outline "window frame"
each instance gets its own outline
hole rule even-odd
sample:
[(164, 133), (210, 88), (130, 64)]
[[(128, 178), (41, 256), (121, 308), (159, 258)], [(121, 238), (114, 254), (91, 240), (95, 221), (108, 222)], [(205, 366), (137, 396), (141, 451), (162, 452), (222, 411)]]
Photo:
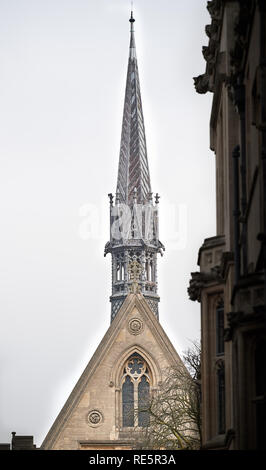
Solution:
[[(216, 341), (216, 355), (219, 356), (223, 356), (225, 352), (224, 332), (225, 328), (224, 315), (224, 302), (222, 298), (219, 298), (216, 304), (215, 314), (216, 313), (215, 319)], [(221, 316), (222, 318), (222, 323), (221, 320)], [(221, 333), (222, 330), (222, 335)]]
[[(133, 352), (135, 353), (130, 354), (124, 363), (122, 370), (121, 385), (121, 404), (120, 408), (121, 414), (121, 425), (122, 429), (132, 429), (133, 427), (137, 427), (142, 428), (149, 425), (149, 417), (146, 425), (139, 425), (140, 413), (146, 413), (139, 410), (139, 385), (141, 382), (143, 377), (146, 377), (147, 382), (149, 385), (149, 395), (151, 394), (152, 386), (152, 376), (151, 369), (146, 359), (138, 352)], [(133, 384), (133, 398), (134, 426), (124, 426), (124, 410), (123, 391), (123, 387), (127, 377), (130, 377)], [(128, 365), (130, 360), (135, 358), (139, 359), (144, 363), (139, 375), (137, 372), (131, 373)]]

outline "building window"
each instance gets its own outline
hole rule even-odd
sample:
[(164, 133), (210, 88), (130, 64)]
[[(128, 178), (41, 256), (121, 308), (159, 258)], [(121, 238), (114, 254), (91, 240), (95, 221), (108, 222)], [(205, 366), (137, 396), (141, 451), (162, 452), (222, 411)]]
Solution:
[(147, 410), (149, 405), (149, 392), (150, 386), (147, 377), (143, 375), (138, 385), (138, 425), (142, 427), (147, 426), (148, 426), (149, 422), (149, 414)]
[(118, 254), (116, 258), (116, 266), (115, 281), (121, 281), (125, 280), (125, 264), (124, 255), (122, 254)]
[(137, 353), (130, 356), (123, 369), (122, 386), (122, 421), (123, 427), (131, 427), (136, 426), (143, 427), (149, 425), (149, 413), (148, 409), (150, 393), (150, 372), (148, 366), (142, 357)]
[(224, 304), (223, 300), (220, 300), (217, 305), (216, 310), (216, 354), (224, 354)]
[(126, 376), (123, 385), (122, 390), (123, 412), (123, 427), (130, 427), (134, 426), (134, 387), (133, 383), (130, 378), (130, 376)]
[(225, 378), (224, 363), (219, 361), (217, 373), (217, 392), (218, 408), (217, 406), (218, 414), (218, 433), (220, 434), (224, 434), (225, 432)]

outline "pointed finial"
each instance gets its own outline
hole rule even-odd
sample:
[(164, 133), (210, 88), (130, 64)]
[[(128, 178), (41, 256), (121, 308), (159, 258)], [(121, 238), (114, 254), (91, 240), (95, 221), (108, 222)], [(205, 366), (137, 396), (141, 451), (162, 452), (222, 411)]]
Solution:
[(130, 39), (130, 58), (132, 59), (136, 59), (136, 51), (135, 44), (134, 31), (134, 27), (133, 27), (135, 20), (133, 16), (133, 11), (131, 11), (131, 16), (129, 20), (130, 24), (131, 24), (130, 29), (131, 36)]
[(131, 6), (132, 7), (131, 14), (131, 16), (129, 20), (130, 23), (134, 23), (135, 21), (135, 19), (133, 17), (133, 2)]
[(137, 294), (141, 293), (141, 286), (139, 285), (140, 277), (141, 279), (142, 268), (141, 264), (135, 259), (129, 264), (129, 271), (130, 281), (132, 281), (132, 282), (129, 289), (131, 293), (133, 293)]
[(112, 193), (109, 193), (108, 195), (110, 203), (111, 208), (113, 205), (113, 201), (114, 197)]

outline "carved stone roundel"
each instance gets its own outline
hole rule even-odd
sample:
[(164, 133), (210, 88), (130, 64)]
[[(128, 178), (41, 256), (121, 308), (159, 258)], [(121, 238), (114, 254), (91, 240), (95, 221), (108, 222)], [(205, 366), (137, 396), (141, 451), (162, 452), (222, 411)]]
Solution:
[(102, 423), (103, 419), (103, 417), (101, 413), (97, 410), (93, 410), (89, 412), (88, 417), (88, 422), (90, 426), (94, 427), (98, 426)]
[(136, 335), (140, 334), (143, 330), (143, 325), (142, 321), (138, 318), (134, 318), (129, 321), (128, 326), (129, 332), (134, 335)]

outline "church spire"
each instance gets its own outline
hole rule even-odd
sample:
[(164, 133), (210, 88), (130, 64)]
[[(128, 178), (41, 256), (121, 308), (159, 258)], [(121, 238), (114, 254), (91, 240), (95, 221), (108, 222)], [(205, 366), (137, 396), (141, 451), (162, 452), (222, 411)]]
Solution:
[[(151, 189), (147, 155), (144, 123), (135, 45), (133, 12), (131, 12), (130, 23), (130, 43), (122, 128), (116, 197), (109, 193), (110, 205), (110, 240), (105, 246), (105, 255), (110, 252), (112, 256), (112, 293), (110, 297), (111, 305), (111, 321), (115, 318), (129, 292), (142, 293), (158, 320), (158, 309), (159, 297), (157, 291), (157, 253), (162, 254), (163, 246), (158, 237), (159, 230), (158, 209), (159, 196), (156, 195), (154, 204)], [(131, 274), (134, 267), (139, 271), (138, 279), (133, 279)]]
[(140, 204), (148, 201), (151, 190), (150, 179), (147, 155), (145, 131), (141, 97), (136, 51), (134, 31), (134, 24), (135, 20), (131, 10), (130, 25), (130, 44), (124, 107), (121, 138), (119, 164), (117, 186), (117, 192), (119, 192), (121, 202), (125, 204), (132, 205), (135, 188), (137, 193), (137, 202)]

